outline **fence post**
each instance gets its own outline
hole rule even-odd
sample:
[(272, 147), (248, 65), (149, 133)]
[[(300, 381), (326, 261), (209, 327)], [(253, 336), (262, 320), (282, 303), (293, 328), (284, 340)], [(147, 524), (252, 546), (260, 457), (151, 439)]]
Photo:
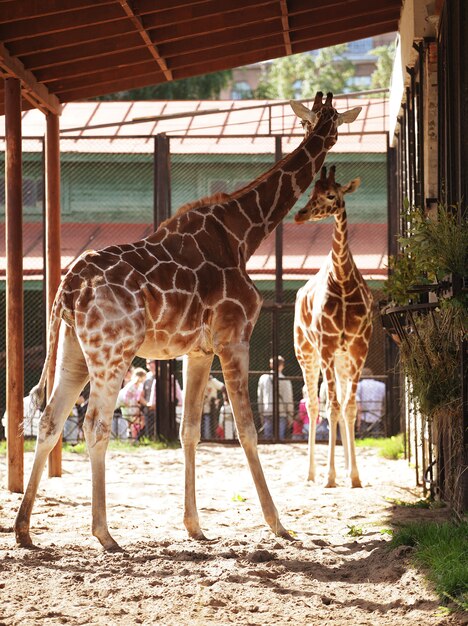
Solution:
[(21, 84), (18, 78), (5, 78), (6, 155), (5, 162), (6, 201), (5, 213), (6, 229), (6, 354), (6, 385), (7, 399), (6, 406), (8, 419), (7, 428), (7, 463), (8, 489), (13, 492), (23, 493), (24, 461), (23, 449), (24, 437), (21, 427), (23, 420), (24, 368), (23, 249), (22, 163)]
[[(280, 315), (279, 308), (283, 300), (283, 222), (281, 221), (278, 225), (275, 231), (275, 306), (272, 312), (272, 328), (273, 338), (272, 342), (273, 356), (273, 437), (276, 442), (279, 438), (279, 383), (278, 370), (279, 336), (280, 332), (279, 325), (279, 319)], [(275, 136), (275, 162), (281, 160), (282, 156), (282, 136)]]
[[(155, 231), (160, 223), (169, 218), (171, 214), (171, 190), (170, 167), (170, 149), (169, 138), (163, 133), (155, 135), (154, 152), (154, 191), (153, 218)], [(156, 430), (159, 437), (168, 440), (175, 439), (177, 435), (176, 428), (174, 403), (171, 391), (171, 362), (167, 360), (156, 361)]]
[[(46, 197), (46, 235), (45, 239), (46, 255), (46, 272), (47, 328), (49, 323), (50, 316), (55, 296), (61, 280), (60, 205), (60, 144), (59, 115), (48, 113), (46, 118), (45, 165)], [(48, 465), (48, 477), (60, 477), (62, 473), (62, 433), (49, 456)], [(55, 365), (56, 355), (54, 353), (48, 373), (47, 397), (49, 397), (52, 391), (55, 372)]]

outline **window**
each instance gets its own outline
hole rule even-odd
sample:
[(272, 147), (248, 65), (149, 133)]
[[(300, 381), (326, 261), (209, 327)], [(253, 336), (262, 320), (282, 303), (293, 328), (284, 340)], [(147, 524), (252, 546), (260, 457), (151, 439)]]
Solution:
[(238, 81), (233, 84), (231, 92), (231, 99), (236, 100), (248, 99), (252, 97), (253, 93), (251, 88), (247, 81)]

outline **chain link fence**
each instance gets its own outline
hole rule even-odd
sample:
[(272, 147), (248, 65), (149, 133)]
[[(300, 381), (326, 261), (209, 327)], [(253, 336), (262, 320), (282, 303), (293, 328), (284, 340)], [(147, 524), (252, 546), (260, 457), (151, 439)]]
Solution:
[[(140, 239), (152, 232), (154, 216), (154, 136), (123, 136), (64, 137), (61, 141), (62, 267), (66, 267), (84, 250)], [(274, 233), (253, 261), (251, 274), (266, 303), (251, 337), (249, 392), (260, 441), (287, 440), (307, 437), (293, 428), (302, 395), (303, 380), (294, 352), (292, 332), (296, 292), (320, 266), (331, 246), (332, 226), (309, 226), (310, 242), (305, 235), (298, 241), (293, 213), (306, 202), (306, 193), (285, 220), (282, 228), (283, 270), (281, 284), (275, 283)], [(183, 204), (220, 191), (229, 193), (241, 187), (270, 168), (279, 156), (295, 148), (301, 137), (273, 136), (188, 137), (175, 135), (170, 137), (171, 165), (170, 197), (173, 212)], [(325, 163), (336, 165), (338, 182), (345, 183), (356, 177), (361, 177), (361, 188), (347, 199), (351, 247), (359, 266), (372, 274), (369, 282), (376, 303), (380, 300), (386, 265), (387, 181), (386, 133), (359, 136), (352, 151), (339, 152), (340, 139)], [(45, 355), (45, 300), (43, 292), (44, 198), (42, 139), (25, 139), (23, 146), (25, 358), (25, 394), (38, 382)], [(257, 392), (260, 376), (270, 373), (269, 360), (279, 354), (285, 359), (284, 375), (291, 385), (292, 394), (282, 408), (273, 407), (273, 425), (268, 424), (258, 404)], [(237, 437), (226, 395), (220, 384), (209, 400), (209, 416), (203, 439), (235, 441)], [(367, 364), (378, 379), (386, 381), (387, 373), (384, 336), (377, 319), (376, 307), (374, 330)], [(77, 405), (65, 428), (64, 438), (74, 442), (81, 439), (82, 406)], [(5, 381), (5, 331), (0, 333), (0, 411), (3, 416), (6, 398)], [(133, 438), (132, 425), (124, 425), (117, 411), (112, 435)], [(5, 262), (3, 258), (1, 290), (0, 328), (5, 329)], [(224, 382), (219, 361), (215, 357), (212, 369), (212, 378)], [(181, 364), (178, 360), (174, 366), (174, 379), (182, 386)], [(4, 181), (0, 176), (2, 219), (4, 223)], [(389, 431), (383, 414), (380, 433)], [(286, 412), (286, 425), (280, 423), (280, 412)], [(175, 408), (176, 419), (180, 421), (180, 402)], [(145, 361), (136, 358), (135, 365), (146, 367)], [(146, 428), (141, 431), (149, 436), (155, 435)], [(282, 392), (282, 381), (279, 386), (280, 404)]]

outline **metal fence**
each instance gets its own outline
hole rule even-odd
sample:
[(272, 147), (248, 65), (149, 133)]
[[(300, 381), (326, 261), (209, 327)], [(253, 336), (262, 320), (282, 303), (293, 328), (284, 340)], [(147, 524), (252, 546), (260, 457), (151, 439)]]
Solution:
[[(76, 255), (87, 249), (140, 239), (153, 231), (154, 214), (155, 139), (151, 136), (87, 136), (61, 139), (62, 266), (68, 266)], [(294, 352), (292, 333), (295, 294), (316, 267), (307, 267), (308, 259), (317, 264), (313, 244), (298, 262), (304, 264), (299, 268), (286, 267), (279, 283), (275, 255), (270, 254), (263, 267), (255, 267), (252, 276), (266, 303), (252, 335), (249, 383), (249, 391), (260, 440), (290, 440), (293, 436), (293, 422), (298, 413), (304, 383)], [(170, 136), (170, 203), (173, 210), (182, 204), (219, 191), (232, 192), (270, 168), (277, 158), (297, 146), (301, 138), (278, 135), (260, 138), (252, 135), (223, 137)], [(25, 316), (25, 394), (38, 381), (45, 354), (45, 311), (43, 289), (43, 215), (44, 211), (43, 148), (41, 139), (24, 140), (23, 149)], [(387, 221), (387, 171), (386, 132), (361, 135), (362, 146), (358, 151), (330, 153), (326, 163), (337, 165), (337, 180), (344, 183), (359, 176), (362, 182), (359, 191), (346, 199), (352, 240), (358, 265), (386, 264), (386, 244), (376, 251), (369, 228), (376, 225), (385, 229)], [(292, 401), (287, 408), (287, 426), (281, 425), (278, 405), (273, 407), (273, 429), (268, 429), (257, 403), (257, 389), (260, 376), (269, 373), (269, 359), (280, 355), (285, 359), (284, 375), (292, 387)], [(375, 377), (387, 383), (387, 394), (391, 395), (393, 383), (386, 353), (386, 339), (379, 322), (376, 305), (374, 330), (367, 365), (371, 367)], [(221, 390), (211, 404), (209, 426), (204, 439), (236, 440), (229, 407)], [(3, 414), (5, 403), (5, 334), (0, 331), (0, 410)], [(288, 225), (293, 221), (291, 213), (285, 220), (282, 232), (283, 265), (294, 256), (294, 241), (288, 240)], [(70, 416), (63, 435), (72, 442), (81, 438), (78, 414)], [(386, 409), (377, 432), (386, 435), (395, 429)], [(382, 295), (383, 275), (370, 282), (376, 304)], [(114, 435), (132, 437), (131, 430), (120, 423), (116, 415)], [(5, 294), (3, 281), (1, 291), (0, 328), (5, 329)], [(182, 384), (180, 361), (172, 363), (172, 379)], [(213, 377), (223, 381), (219, 363), (215, 357), (212, 370)], [(171, 408), (175, 420), (180, 420), (180, 405)], [(306, 202), (306, 193), (296, 206), (295, 210)], [(156, 433), (145, 428), (144, 433), (150, 437)], [(298, 275), (289, 273), (289, 269), (301, 270)], [(136, 365), (144, 366), (145, 362), (137, 358)]]

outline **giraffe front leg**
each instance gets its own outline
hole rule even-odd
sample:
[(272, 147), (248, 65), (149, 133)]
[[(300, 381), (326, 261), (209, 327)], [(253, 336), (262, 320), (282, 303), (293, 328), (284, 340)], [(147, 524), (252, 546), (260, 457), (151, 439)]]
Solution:
[(329, 427), (329, 440), (327, 466), (327, 477), (324, 486), (328, 488), (336, 487), (335, 451), (336, 449), (337, 427), (341, 409), (337, 398), (336, 385), (334, 375), (334, 366), (333, 365), (326, 367), (322, 367), (327, 387), (327, 401), (326, 410)]
[(255, 427), (249, 398), (248, 387), (249, 345), (244, 343), (224, 347), (219, 356), (231, 405), (235, 420), (240, 442), (244, 450), (259, 498), (265, 520), (275, 535), (291, 540), (291, 536), (281, 523), (266, 482), (258, 454), (257, 443), (257, 433)]
[(353, 488), (360, 488), (362, 487), (357, 466), (355, 446), (355, 426), (357, 407), (354, 399), (347, 403), (345, 411), (345, 423), (347, 434), (347, 441), (346, 441), (348, 453), (348, 474), (352, 489)]
[(199, 540), (207, 540), (200, 527), (196, 502), (195, 479), (195, 460), (196, 448), (200, 438), (201, 415), (204, 394), (213, 358), (213, 355), (194, 355), (188, 355), (184, 364), (184, 396), (183, 413), (180, 431), (180, 437), (184, 453), (185, 475), (184, 502), (184, 524), (190, 537)]

